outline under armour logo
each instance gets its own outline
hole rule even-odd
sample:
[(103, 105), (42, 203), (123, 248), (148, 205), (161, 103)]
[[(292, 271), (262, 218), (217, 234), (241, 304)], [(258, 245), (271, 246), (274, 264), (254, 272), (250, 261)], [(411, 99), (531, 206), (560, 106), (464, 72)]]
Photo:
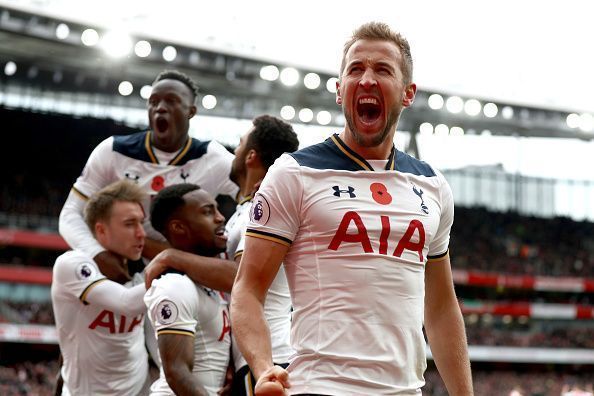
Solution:
[(417, 190), (416, 188), (417, 187), (413, 185), (413, 191), (421, 200), (421, 204), (420, 206), (422, 210), (425, 214), (428, 214), (429, 212), (428, 208), (425, 204), (422, 196), (423, 194), (423, 190), (421, 189)]
[(185, 170), (181, 169), (180, 176), (184, 181), (184, 183), (189, 176), (189, 173), (184, 173), (184, 171)]
[(135, 182), (136, 183), (137, 183), (140, 177), (138, 174), (134, 175), (130, 173), (126, 172), (125, 175), (126, 178)]
[(334, 191), (333, 195), (337, 197), (340, 197), (342, 193), (349, 194), (350, 199), (351, 198), (355, 198), (356, 196), (354, 193), (355, 190), (354, 187), (350, 186), (348, 186), (348, 189), (340, 189), (339, 186), (333, 186), (332, 188)]

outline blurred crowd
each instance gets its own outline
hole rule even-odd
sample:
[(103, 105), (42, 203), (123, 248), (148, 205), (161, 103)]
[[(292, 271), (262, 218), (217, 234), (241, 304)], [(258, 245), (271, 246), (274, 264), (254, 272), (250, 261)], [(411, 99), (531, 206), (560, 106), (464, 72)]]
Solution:
[(6, 366), (0, 366), (0, 395), (7, 396), (52, 396), (58, 371), (58, 360), (42, 362), (32, 363), (34, 362), (26, 362), (18, 363)]

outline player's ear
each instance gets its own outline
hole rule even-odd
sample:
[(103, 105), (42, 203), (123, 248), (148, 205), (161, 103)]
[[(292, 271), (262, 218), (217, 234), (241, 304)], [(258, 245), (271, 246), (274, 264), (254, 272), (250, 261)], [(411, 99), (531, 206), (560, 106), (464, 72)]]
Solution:
[(197, 107), (196, 105), (192, 105), (190, 108), (189, 114), (188, 117), (190, 119), (192, 118), (196, 115), (197, 111)]
[(169, 235), (174, 235), (179, 236), (184, 234), (185, 232), (185, 228), (184, 223), (177, 219), (173, 219), (168, 223), (167, 227)]
[(106, 226), (103, 222), (99, 221), (95, 223), (94, 232), (95, 230), (95, 237), (98, 238), (104, 236), (106, 231)]
[(342, 96), (340, 90), (340, 81), (337, 81), (336, 84), (336, 101), (337, 105), (341, 105), (342, 103)]
[(258, 162), (259, 162), (260, 158), (258, 154), (255, 149), (250, 149), (247, 154), (246, 157), (245, 161), (248, 166), (257, 164), (255, 163)]
[(417, 89), (416, 84), (412, 83), (405, 87), (404, 97), (402, 103), (404, 107), (408, 107), (412, 105), (413, 104)]

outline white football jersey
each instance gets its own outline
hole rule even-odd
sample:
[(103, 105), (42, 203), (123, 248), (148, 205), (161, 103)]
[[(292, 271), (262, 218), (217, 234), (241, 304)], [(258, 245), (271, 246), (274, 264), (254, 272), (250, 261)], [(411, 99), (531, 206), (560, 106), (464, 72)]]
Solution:
[[(264, 308), (264, 313), (270, 330), (273, 361), (277, 363), (286, 363), (293, 352), (290, 342), (291, 300), (284, 267), (281, 266), (267, 293)], [(248, 197), (239, 203), (235, 212), (227, 223), (225, 231), (228, 238), (227, 243), (227, 255), (229, 259), (233, 260), (242, 255), (245, 241), (245, 233), (249, 219), (249, 212), (252, 202), (252, 197)], [(236, 371), (247, 364), (233, 338), (233, 358)]]
[[(166, 163), (159, 163), (157, 151), (150, 144), (151, 132), (147, 131), (125, 136), (113, 136), (106, 139), (97, 146), (90, 156), (81, 174), (73, 186), (73, 191), (86, 199), (100, 189), (118, 180), (127, 179), (139, 185), (150, 197), (144, 204), (145, 213), (149, 215), (150, 200), (164, 187), (180, 183), (195, 183), (214, 197), (220, 194), (235, 198), (239, 187), (229, 179), (233, 156), (217, 141), (200, 141), (190, 137), (180, 152), (168, 158)], [(148, 219), (145, 223), (146, 236), (156, 239), (164, 238), (152, 228)]]
[(148, 379), (148, 357), (144, 344), (144, 334), (143, 327), (145, 307), (143, 303), (144, 285), (140, 276), (134, 282), (141, 281), (134, 287), (130, 281), (125, 287), (110, 281), (100, 273), (94, 261), (81, 251), (70, 251), (59, 256), (53, 268), (53, 278), (51, 288), (51, 295), (59, 343), (63, 358), (62, 375), (67, 393), (74, 395), (141, 395)]
[[(224, 383), (226, 371), (230, 360), (231, 333), (227, 303), (218, 292), (196, 284), (186, 275), (174, 273), (168, 273), (153, 281), (150, 289), (146, 292), (144, 300), (148, 310), (148, 314), (158, 337), (163, 334), (178, 334), (194, 337), (194, 358), (193, 373), (199, 382), (207, 391), (209, 395), (215, 396)], [(167, 382), (162, 367), (159, 378), (151, 387), (151, 395), (174, 395)]]
[(290, 394), (309, 393), (349, 395), (417, 395), (424, 384), (423, 374), (426, 367), (426, 347), (422, 331), (424, 311), (424, 273), (432, 258), (441, 258), (448, 254), (449, 234), (453, 219), (453, 202), (451, 190), (442, 175), (423, 162), (393, 148), (384, 169), (376, 170), (335, 135), (322, 143), (280, 157), (269, 170), (254, 200), (246, 235), (275, 241), (290, 247), (284, 261), (294, 309), (290, 342), (297, 353), (290, 359)]

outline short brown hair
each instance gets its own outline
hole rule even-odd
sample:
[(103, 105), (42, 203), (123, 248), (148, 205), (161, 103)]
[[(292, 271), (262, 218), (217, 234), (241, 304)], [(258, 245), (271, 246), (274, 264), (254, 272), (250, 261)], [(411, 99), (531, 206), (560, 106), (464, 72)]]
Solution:
[(402, 56), (401, 67), (405, 84), (412, 82), (413, 66), (413, 62), (410, 47), (408, 41), (399, 33), (392, 30), (386, 23), (378, 22), (369, 22), (362, 25), (354, 31), (352, 37), (344, 44), (343, 55), (340, 71), (340, 76), (342, 76), (345, 66), (347, 52), (356, 41), (363, 40), (389, 41), (394, 43), (399, 49)]
[(120, 180), (105, 187), (93, 194), (85, 206), (84, 215), (86, 223), (94, 234), (95, 230), (95, 226), (97, 222), (109, 219), (114, 202), (118, 201), (138, 203), (141, 207), (146, 195), (136, 184), (126, 180)]

